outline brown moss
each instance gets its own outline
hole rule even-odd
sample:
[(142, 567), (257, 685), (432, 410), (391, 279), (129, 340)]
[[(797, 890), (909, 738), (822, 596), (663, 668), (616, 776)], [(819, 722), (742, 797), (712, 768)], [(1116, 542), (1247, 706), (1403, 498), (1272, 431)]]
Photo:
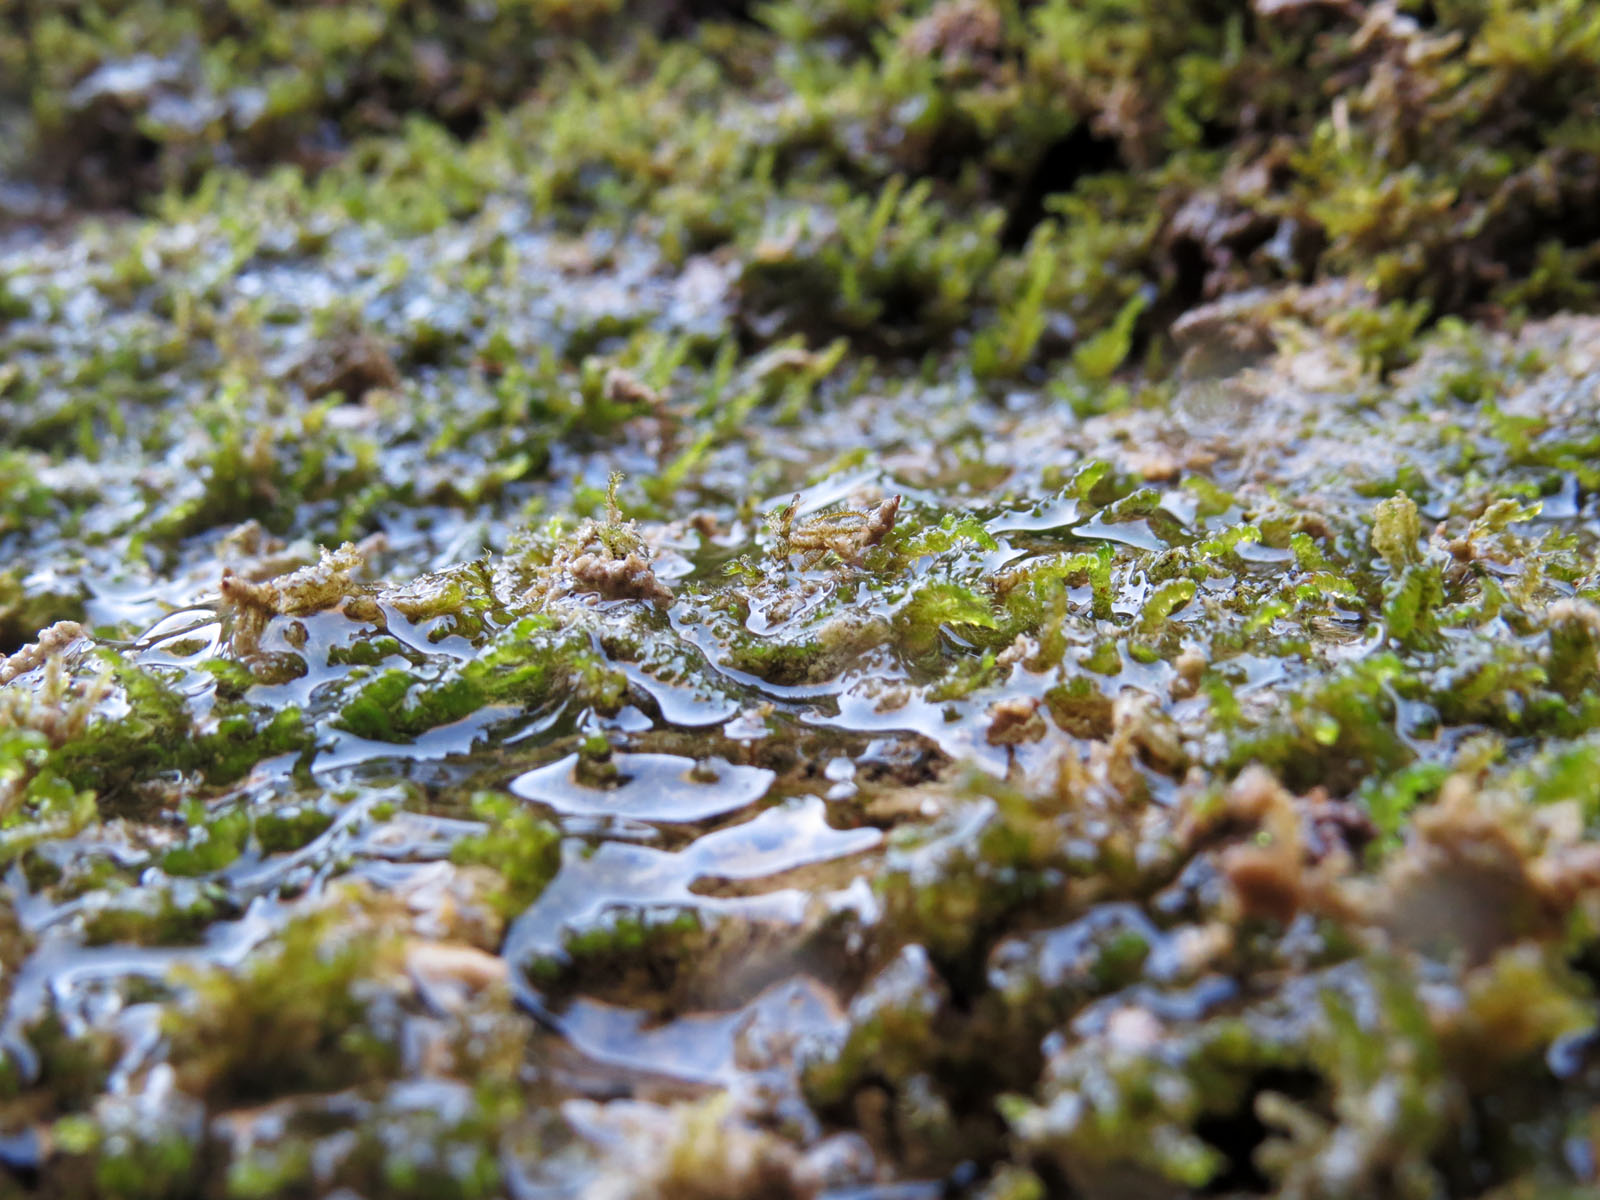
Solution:
[(992, 745), (1015, 745), (1038, 740), (1045, 735), (1046, 729), (1038, 701), (1024, 697), (1010, 697), (995, 702), (989, 709), (989, 724), (985, 739)]
[(1182, 732), (1171, 716), (1164, 711), (1152, 696), (1132, 690), (1124, 690), (1112, 704), (1112, 732), (1111, 741), (1114, 753), (1135, 753), (1145, 763), (1156, 770), (1175, 778), (1181, 776), (1189, 763), (1189, 755), (1184, 745)]
[(258, 583), (264, 583), (308, 565), (319, 551), (312, 544), (304, 540), (291, 544), (272, 534), (257, 520), (250, 519), (232, 528), (219, 539), (216, 549), (217, 557), (233, 575)]
[(572, 593), (596, 593), (608, 600), (641, 600), (663, 608), (673, 603), (673, 592), (655, 574), (650, 551), (635, 522), (623, 518), (616, 496), (622, 476), (614, 473), (608, 488), (606, 517), (602, 522), (587, 518), (576, 532), (556, 549), (541, 577), (525, 594), (529, 600), (550, 601)]
[(334, 551), (323, 550), (319, 562), (264, 583), (253, 582), (225, 568), (219, 586), (223, 601), (241, 614), (252, 611), (273, 615), (307, 615), (332, 607), (348, 596), (355, 587), (353, 576), (365, 566), (368, 555), (378, 548), (370, 539), (361, 545), (347, 542)]
[(1004, 45), (1005, 31), (1000, 8), (986, 0), (943, 0), (924, 16), (907, 27), (900, 39), (900, 46), (916, 58), (935, 58), (947, 74), (975, 71), (990, 72), (997, 67)]
[(230, 642), (235, 652), (244, 655), (254, 654), (268, 621), (279, 615), (307, 615), (336, 606), (356, 591), (354, 575), (364, 568), (369, 558), (383, 548), (386, 540), (379, 533), (358, 544), (347, 542), (334, 551), (323, 549), (318, 562), (265, 582), (253, 581), (225, 567), (219, 585), (221, 601), (235, 613)]
[(656, 410), (663, 409), (667, 400), (662, 393), (645, 383), (632, 373), (621, 367), (613, 366), (606, 371), (602, 387), (605, 398), (615, 404), (637, 405)]
[(1346, 903), (1336, 886), (1354, 865), (1343, 845), (1310, 838), (1308, 827), (1325, 798), (1319, 790), (1306, 797), (1294, 797), (1265, 767), (1248, 767), (1229, 788), (1220, 814), (1224, 823), (1252, 831), (1252, 840), (1225, 848), (1219, 861), (1237, 915), (1288, 923), (1299, 912), (1337, 913), (1346, 910)]
[(1585, 881), (1588, 864), (1583, 854), (1568, 858), (1561, 869), (1550, 863), (1540, 869), (1532, 831), (1509, 815), (1494, 797), (1483, 795), (1467, 777), (1457, 775), (1446, 781), (1436, 803), (1416, 813), (1405, 850), (1394, 858), (1382, 876), (1382, 890), (1374, 908), (1374, 919), (1402, 944), (1437, 952), (1461, 952), (1474, 962), (1485, 961), (1500, 947), (1525, 936), (1553, 936), (1575, 885)]
[(569, 590), (577, 592), (596, 592), (608, 599), (643, 600), (659, 606), (669, 605), (673, 599), (673, 592), (658, 579), (649, 560), (637, 552), (631, 552), (620, 558), (611, 557), (603, 552), (588, 552), (569, 559), (564, 566), (569, 582)]
[(315, 400), (336, 394), (349, 403), (359, 403), (369, 392), (381, 389), (392, 390), (401, 387), (402, 378), (386, 347), (370, 332), (358, 331), (331, 337), (319, 343), (292, 370), (290, 377), (305, 393), (308, 399)]
[(1172, 662), (1176, 673), (1170, 685), (1170, 694), (1174, 700), (1180, 700), (1195, 695), (1205, 671), (1209, 665), (1206, 656), (1192, 646), (1181, 651)]
[(1600, 679), (1600, 608), (1585, 600), (1561, 599), (1550, 605), (1546, 616), (1549, 632), (1549, 649), (1545, 656), (1546, 667), (1553, 687), (1568, 700), (1576, 700)]

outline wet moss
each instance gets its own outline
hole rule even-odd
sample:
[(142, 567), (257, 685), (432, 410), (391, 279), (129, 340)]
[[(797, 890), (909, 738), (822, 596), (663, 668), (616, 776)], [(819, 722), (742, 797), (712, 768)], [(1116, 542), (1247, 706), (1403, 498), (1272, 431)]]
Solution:
[(711, 940), (697, 910), (664, 908), (659, 910), (613, 912), (602, 922), (569, 935), (562, 945), (560, 959), (537, 960), (528, 965), (532, 976), (558, 995), (571, 990), (576, 982), (595, 994), (650, 998), (649, 1003), (670, 1005), (681, 990), (677, 977), (702, 966), (696, 961), (706, 956)]
[(503, 882), (503, 889), (493, 899), (495, 906), (507, 919), (527, 908), (540, 894), (560, 866), (560, 837), (555, 827), (533, 815), (520, 801), (501, 793), (481, 792), (472, 795), (471, 812), (490, 826), (484, 833), (470, 835), (456, 842), (451, 851), (452, 861), (463, 864), (479, 864), (495, 868)]
[(518, 4), (462, 16), (433, 5), (398, 11), (379, 5), (355, 8), (336, 21), (314, 6), (262, 5), (244, 8), (199, 4), (119, 6), (95, 20), (71, 11), (28, 15), (16, 36), (11, 91), (31, 103), (33, 153), (40, 166), (99, 201), (128, 199), (146, 190), (190, 182), (211, 164), (295, 159), (313, 164), (338, 149), (328, 141), (330, 128), (345, 137), (394, 129), (415, 113), (467, 132), (482, 123), (488, 110), (518, 97), (543, 65), (559, 58), (568, 39), (586, 36), (602, 42), (617, 31), (618, 5), (604, 2), (587, 6)]
[(84, 925), (84, 934), (90, 944), (125, 943), (156, 946), (192, 943), (200, 940), (209, 925), (233, 911), (224, 893), (199, 889), (172, 889), (159, 894), (110, 895), (106, 901), (90, 910)]
[(261, 956), (239, 973), (218, 967), (191, 973), (183, 980), (189, 995), (182, 1009), (171, 1012), (167, 1032), (173, 1043), (172, 1060), (186, 1091), (195, 1096), (265, 1099), (301, 1089), (332, 1090), (388, 1075), (397, 1061), (397, 1048), (381, 1029), (372, 1026), (364, 991), (393, 955), (393, 947), (340, 927), (337, 909), (332, 908), (287, 926), (271, 954)]
[[(1, 1133), (49, 1128), (48, 1163), (23, 1185), (39, 1195), (494, 1195), (506, 1190), (798, 1195), (912, 1183), (989, 1196), (1519, 1194), (1592, 1187), (1597, 691), (1594, 375), (1595, 229), (1595, 20), (1583, 4), (987, 3), (389, 6), (125, 4), (62, 12), (1, 4), (0, 125), (30, 150), (0, 156), (0, 852), (15, 920), (0, 923)], [(772, 771), (748, 804), (693, 809), (606, 786), (635, 752)], [(517, 799), (513, 775), (577, 748), (573, 806)], [(144, 212), (36, 233), (60, 187)]]
[(269, 854), (293, 851), (307, 845), (328, 828), (333, 818), (327, 813), (311, 807), (296, 809), (287, 806), (257, 815), (253, 822), (253, 833), (262, 850)]
[(204, 805), (195, 803), (185, 815), (187, 827), (183, 843), (168, 850), (162, 857), (161, 868), (174, 876), (203, 876), (221, 870), (236, 860), (242, 852), (250, 835), (251, 824), (249, 814), (239, 806), (230, 804), (209, 812)]

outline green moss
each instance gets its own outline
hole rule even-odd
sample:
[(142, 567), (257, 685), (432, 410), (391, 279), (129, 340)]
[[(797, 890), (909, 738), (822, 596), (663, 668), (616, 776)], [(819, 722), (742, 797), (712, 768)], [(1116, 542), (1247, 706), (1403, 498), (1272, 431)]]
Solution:
[(297, 809), (282, 808), (262, 813), (255, 817), (253, 824), (254, 835), (262, 850), (268, 854), (294, 851), (307, 845), (327, 829), (334, 819), (327, 813), (314, 808), (305, 807)]
[(960, 636), (969, 637), (997, 628), (997, 622), (988, 600), (970, 589), (954, 583), (926, 584), (911, 594), (896, 613), (896, 625), (901, 647), (914, 658), (924, 657), (937, 650), (941, 642), (941, 630), (946, 628)]
[[(954, 328), (967, 320), (976, 291), (995, 261), (1003, 215), (990, 211), (964, 225), (951, 220), (932, 199), (932, 186), (927, 181), (909, 186), (899, 176), (889, 179), (876, 197), (854, 196), (842, 190), (820, 202), (780, 212), (779, 222), (756, 231), (758, 238), (747, 252), (741, 282), (746, 304), (758, 315), (774, 309), (803, 328), (839, 329), (901, 344), (907, 336), (925, 338)], [(897, 326), (909, 332), (897, 337)]]
[(1357, 794), (1380, 832), (1386, 839), (1397, 839), (1412, 809), (1421, 801), (1432, 796), (1449, 775), (1449, 769), (1440, 763), (1417, 763), (1383, 777), (1372, 777)]
[(194, 762), (210, 782), (218, 784), (230, 783), (244, 776), (260, 761), (279, 755), (302, 753), (310, 748), (312, 740), (306, 728), (303, 714), (296, 707), (286, 707), (268, 716), (257, 706), (243, 706), (231, 712), (219, 705), (223, 712), (213, 730), (195, 739), (192, 756)]
[(1379, 504), (1374, 511), (1372, 542), (1373, 548), (1383, 560), (1392, 576), (1400, 576), (1407, 566), (1416, 565), (1420, 560), (1418, 545), (1421, 538), (1421, 527), (1416, 503), (1403, 493), (1397, 493), (1394, 497)]
[[(309, 152), (326, 121), (351, 134), (392, 127), (413, 110), (448, 121), (471, 122), (526, 87), (530, 73), (560, 54), (563, 37), (614, 32), (619, 4), (602, 1), (587, 5), (517, 3), (460, 17), (432, 5), (398, 9), (380, 4), (355, 6), (336, 19), (314, 5), (258, 4), (228, 6), (131, 4), (112, 9), (95, 21), (69, 11), (34, 19), (24, 26), (18, 94), (32, 97), (36, 154), (48, 167), (99, 198), (127, 196), (129, 189), (185, 182), (210, 163)], [(128, 77), (118, 83), (110, 78), (120, 67)]]
[(1267, 725), (1236, 738), (1228, 754), (1231, 763), (1241, 766), (1253, 760), (1272, 767), (1294, 786), (1310, 786), (1319, 782), (1345, 786), (1370, 772), (1383, 774), (1410, 763), (1413, 753), (1397, 729), (1392, 683), (1405, 672), (1401, 661), (1391, 654), (1379, 654), (1340, 670), (1294, 694)]
[[(491, 705), (531, 708), (556, 695), (581, 697), (601, 710), (614, 711), (626, 689), (625, 680), (596, 653), (589, 639), (579, 632), (557, 629), (550, 620), (527, 616), (499, 633), (469, 661), (426, 672), (393, 668), (374, 674), (358, 668), (347, 676), (341, 689), (350, 698), (341, 704), (337, 725), (364, 738), (405, 744), (428, 730), (452, 723)], [(375, 657), (360, 650), (340, 656), (346, 661)]]
[(25, 1030), (27, 1041), (38, 1058), (39, 1074), (33, 1085), (45, 1098), (44, 1110), (49, 1114), (83, 1111), (102, 1090), (115, 1060), (115, 1047), (111, 1035), (104, 1030), (76, 1036), (64, 1026), (57, 1015), (50, 1013)]
[(1029, 907), (1048, 912), (1051, 892), (1058, 888), (1070, 867), (1070, 857), (1058, 840), (1053, 813), (999, 782), (980, 778), (970, 782), (982, 815), (972, 840), (952, 844), (935, 841), (931, 862), (916, 854), (911, 838), (905, 863), (886, 872), (874, 883), (885, 909), (884, 935), (895, 942), (913, 942), (925, 947), (936, 963), (959, 979), (977, 967), (972, 956), (983, 949), (991, 933), (1012, 913)]
[(864, 994), (847, 1040), (828, 1058), (810, 1065), (805, 1081), (810, 1100), (825, 1108), (840, 1105), (862, 1081), (879, 1078), (892, 1082), (904, 1081), (927, 1067), (933, 1055), (937, 1016), (946, 999), (943, 988), (930, 969), (925, 955), (915, 949), (906, 951), (881, 975), (876, 989)]
[(91, 910), (85, 922), (85, 936), (91, 944), (128, 943), (143, 945), (174, 945), (199, 941), (208, 925), (233, 910), (226, 896), (218, 892), (173, 888), (153, 897), (139, 894), (123, 895), (114, 893), (106, 903)]
[(1155, 637), (1163, 631), (1170, 615), (1187, 604), (1195, 597), (1196, 585), (1192, 580), (1174, 580), (1163, 584), (1152, 592), (1138, 616), (1135, 627), (1138, 634), (1146, 638)]
[(700, 974), (713, 968), (715, 947), (714, 932), (694, 907), (662, 906), (641, 910), (612, 910), (601, 920), (566, 934), (559, 956), (529, 963), (530, 975), (558, 995), (580, 988), (592, 994), (625, 998), (666, 1009), (690, 994)]
[(182, 981), (191, 995), (181, 1011), (170, 1012), (166, 1033), (172, 1040), (172, 1058), (185, 1089), (196, 1095), (265, 1099), (302, 1089), (331, 1090), (389, 1074), (399, 1052), (380, 1030), (370, 1027), (361, 987), (389, 961), (391, 946), (339, 930), (339, 910), (330, 908), (315, 916), (292, 922), (276, 941), (273, 952), (259, 956), (239, 973), (216, 967), (185, 974)]
[(493, 898), (496, 907), (507, 919), (525, 910), (545, 888), (560, 866), (560, 835), (554, 827), (530, 813), (523, 803), (500, 792), (477, 792), (471, 802), (473, 814), (490, 825), (486, 833), (468, 836), (456, 842), (451, 853), (452, 861), (463, 864), (479, 863), (496, 869), (503, 881), (503, 889)]
[(251, 824), (249, 815), (244, 809), (230, 805), (210, 814), (198, 803), (185, 814), (190, 829), (184, 843), (169, 850), (162, 856), (162, 868), (169, 874), (180, 876), (199, 876), (221, 870), (239, 857), (250, 834)]
[(133, 785), (154, 774), (183, 765), (192, 758), (192, 731), (190, 715), (182, 699), (160, 675), (134, 666), (108, 654), (106, 659), (126, 710), (122, 716), (94, 724), (80, 737), (61, 747), (53, 757), (61, 776), (81, 788), (92, 786), (107, 800), (126, 796)]
[(256, 1149), (235, 1159), (229, 1166), (225, 1194), (232, 1200), (264, 1200), (311, 1186), (313, 1178), (310, 1146), (295, 1141), (287, 1146)]
[(115, 1134), (99, 1147), (94, 1173), (95, 1184), (99, 1194), (118, 1200), (174, 1200), (192, 1194), (199, 1166), (197, 1149), (187, 1137), (175, 1132), (163, 1137), (147, 1140)]

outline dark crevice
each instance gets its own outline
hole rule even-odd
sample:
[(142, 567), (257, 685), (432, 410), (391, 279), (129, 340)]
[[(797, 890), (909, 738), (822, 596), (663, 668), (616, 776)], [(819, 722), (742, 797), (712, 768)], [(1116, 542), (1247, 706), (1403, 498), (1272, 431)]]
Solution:
[(1316, 1073), (1305, 1070), (1275, 1069), (1261, 1073), (1237, 1110), (1231, 1113), (1203, 1117), (1195, 1123), (1195, 1134), (1220, 1151), (1227, 1163), (1226, 1169), (1209, 1183), (1202, 1194), (1208, 1195), (1269, 1194), (1274, 1186), (1258, 1169), (1254, 1162), (1255, 1151), (1268, 1138), (1268, 1128), (1255, 1113), (1256, 1098), (1263, 1092), (1277, 1092), (1296, 1099), (1305, 1099), (1315, 1094), (1320, 1085), (1320, 1078)]
[(1207, 150), (1222, 150), (1234, 145), (1240, 134), (1238, 124), (1209, 119), (1201, 124), (1201, 145)]
[(1171, 278), (1167, 291), (1167, 305), (1175, 312), (1182, 312), (1200, 303), (1204, 298), (1207, 269), (1207, 255), (1204, 247), (1194, 238), (1184, 237), (1173, 242), (1169, 252)]
[(661, 15), (654, 24), (664, 36), (683, 36), (692, 32), (699, 23), (709, 21), (725, 21), (746, 24), (755, 24), (750, 0), (672, 0), (663, 7)]
[(1408, 15), (1417, 23), (1418, 27), (1425, 31), (1434, 29), (1438, 24), (1438, 13), (1432, 0), (1425, 0), (1425, 2), (1416, 5), (1410, 9)]
[(477, 135), (486, 123), (486, 111), (480, 107), (470, 107), (441, 115), (440, 124), (459, 142), (467, 142)]
[(1049, 1160), (1032, 1164), (1032, 1169), (1044, 1185), (1045, 1195), (1055, 1200), (1076, 1200), (1079, 1194), (1071, 1185), (1057, 1163)]
[(1080, 124), (1069, 134), (1048, 147), (1009, 204), (1007, 219), (1002, 236), (1005, 246), (1012, 249), (1020, 247), (1046, 215), (1045, 200), (1051, 195), (1069, 191), (1082, 178), (1114, 169), (1121, 165), (1116, 140), (1098, 136), (1085, 124)]

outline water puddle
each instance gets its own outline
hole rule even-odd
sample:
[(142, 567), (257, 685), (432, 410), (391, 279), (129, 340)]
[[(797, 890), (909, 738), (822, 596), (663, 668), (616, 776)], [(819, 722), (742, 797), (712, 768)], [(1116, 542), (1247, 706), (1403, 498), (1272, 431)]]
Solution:
[(770, 1087), (779, 1073), (759, 1067), (785, 1067), (793, 1056), (762, 1048), (759, 1042), (779, 1036), (790, 1045), (829, 1041), (838, 1037), (845, 1021), (836, 997), (819, 982), (802, 974), (772, 986), (744, 1006), (729, 1011), (696, 1013), (654, 1024), (638, 1010), (579, 999), (565, 1007), (559, 1017), (560, 1031), (571, 1047), (595, 1062), (635, 1072), (648, 1072), (688, 1083), (736, 1088), (754, 1086), (764, 1074)]
[(515, 777), (508, 786), (513, 793), (564, 814), (620, 817), (659, 822), (693, 822), (733, 812), (763, 798), (776, 776), (771, 770), (730, 764), (723, 758), (696, 760), (668, 754), (626, 753), (612, 756), (616, 776), (603, 787), (583, 780), (580, 756), (575, 754)]
[(535, 903), (511, 924), (502, 953), (514, 970), (538, 958), (564, 961), (567, 936), (595, 927), (620, 912), (674, 909), (798, 925), (812, 900), (805, 890), (781, 889), (748, 896), (707, 896), (694, 891), (695, 884), (710, 880), (757, 881), (804, 867), (860, 854), (877, 846), (883, 837), (877, 829), (835, 829), (828, 823), (824, 801), (809, 795), (769, 809), (741, 824), (711, 832), (676, 853), (608, 840), (593, 848), (574, 841), (566, 844), (560, 872)]
[(518, 716), (522, 710), (507, 706), (487, 705), (475, 712), (452, 723), (435, 727), (418, 734), (406, 743), (372, 740), (345, 731), (329, 728), (324, 731), (325, 737), (310, 765), (313, 772), (322, 773), (360, 766), (395, 761), (426, 762), (467, 755), (496, 727)]
[(656, 704), (663, 722), (668, 725), (694, 728), (718, 724), (728, 720), (739, 712), (739, 702), (731, 696), (718, 691), (704, 680), (682, 683), (670, 683), (660, 680), (637, 664), (620, 662), (618, 666), (623, 672), (631, 685), (646, 693)]

